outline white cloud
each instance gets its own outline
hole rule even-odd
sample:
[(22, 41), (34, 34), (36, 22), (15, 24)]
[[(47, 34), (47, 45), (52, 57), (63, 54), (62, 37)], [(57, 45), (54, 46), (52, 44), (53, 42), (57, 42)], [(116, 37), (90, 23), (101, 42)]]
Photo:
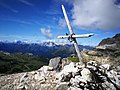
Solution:
[(41, 28), (40, 31), (46, 38), (51, 39), (52, 37), (51, 29), (50, 28), (46, 29), (48, 28)]
[(0, 6), (1, 6), (13, 12), (14, 13), (18, 13), (19, 11), (6, 4), (1, 2), (0, 1)]
[(27, 25), (31, 25), (35, 23), (35, 22), (23, 20), (14, 18), (11, 17), (10, 19), (6, 18), (0, 18), (0, 20), (13, 22), (23, 24)]
[(116, 7), (114, 0), (74, 0), (73, 4), (72, 15), (73, 22), (74, 26), (76, 26), (80, 28), (89, 29), (96, 29), (111, 30), (115, 29), (120, 28), (120, 9), (117, 5)]
[(26, 0), (18, 0), (21, 2), (29, 6), (33, 6), (34, 5)]
[(58, 25), (63, 28), (67, 27), (66, 26), (66, 24), (65, 19), (59, 18)]

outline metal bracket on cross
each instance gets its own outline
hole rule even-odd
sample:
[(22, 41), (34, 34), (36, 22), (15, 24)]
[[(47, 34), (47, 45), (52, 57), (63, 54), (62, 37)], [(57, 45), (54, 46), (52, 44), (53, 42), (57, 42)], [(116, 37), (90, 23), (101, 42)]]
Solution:
[(71, 41), (69, 42), (73, 42), (74, 44), (75, 49), (77, 53), (80, 63), (83, 64), (83, 61), (82, 56), (79, 49), (76, 39), (77, 38), (87, 38), (92, 36), (95, 34), (85, 34), (79, 35), (75, 35), (70, 24), (66, 11), (63, 5), (62, 6), (62, 10), (67, 24), (68, 28), (70, 32), (70, 35), (66, 34), (66, 36), (58, 36), (58, 38), (62, 39), (69, 38), (67, 39)]

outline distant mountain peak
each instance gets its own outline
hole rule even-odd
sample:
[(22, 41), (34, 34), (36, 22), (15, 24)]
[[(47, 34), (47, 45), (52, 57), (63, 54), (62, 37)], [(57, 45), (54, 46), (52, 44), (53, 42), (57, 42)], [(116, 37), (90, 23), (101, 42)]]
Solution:
[(104, 45), (107, 44), (117, 44), (119, 46), (118, 44), (120, 44), (120, 34), (117, 34), (111, 38), (107, 38), (102, 40), (99, 44), (98, 46)]
[(56, 43), (50, 41), (48, 42), (44, 42), (40, 44), (43, 46), (48, 46), (49, 47), (56, 46)]
[(41, 45), (50, 47), (59, 45), (63, 46), (66, 45), (70, 45), (70, 43), (68, 42), (62, 42), (54, 40), (48, 40), (41, 42)]

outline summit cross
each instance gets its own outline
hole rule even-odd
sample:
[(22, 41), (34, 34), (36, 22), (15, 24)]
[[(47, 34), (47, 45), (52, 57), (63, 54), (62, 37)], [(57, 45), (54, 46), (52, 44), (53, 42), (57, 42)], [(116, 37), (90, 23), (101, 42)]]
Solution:
[(76, 38), (87, 38), (92, 36), (95, 34), (87, 34), (75, 35), (75, 33), (73, 31), (68, 18), (66, 11), (63, 5), (62, 4), (62, 9), (65, 19), (66, 22), (70, 33), (70, 35), (66, 34), (66, 36), (58, 36), (58, 38), (62, 39), (69, 38), (67, 39), (71, 42), (73, 42), (75, 49), (77, 53), (78, 59), (79, 57), (80, 64), (83, 64), (84, 63), (83, 60), (82, 56), (80, 52), (80, 50), (78, 46), (78, 44)]

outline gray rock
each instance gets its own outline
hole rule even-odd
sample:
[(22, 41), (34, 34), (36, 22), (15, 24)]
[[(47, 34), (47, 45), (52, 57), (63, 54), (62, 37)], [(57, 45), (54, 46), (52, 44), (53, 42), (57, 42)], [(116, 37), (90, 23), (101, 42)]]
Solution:
[(71, 61), (67, 59), (69, 58), (63, 58), (62, 61), (62, 68), (63, 70), (64, 66), (70, 64), (71, 62)]
[(95, 48), (97, 49), (106, 50), (104, 49), (113, 50), (119, 50), (119, 49), (116, 44), (106, 44), (98, 46)]
[(117, 71), (120, 72), (120, 65), (116, 67)]
[(60, 83), (58, 86), (57, 84), (56, 90), (68, 90), (68, 83), (64, 82)]
[(61, 57), (56, 57), (58, 58), (54, 58), (50, 59), (49, 64), (50, 67), (53, 67), (54, 70), (60, 71), (62, 67), (62, 64)]
[(110, 69), (110, 65), (108, 64), (105, 64), (98, 66), (103, 69), (109, 70)]
[(68, 80), (66, 81), (70, 80), (70, 77), (71, 79), (73, 75), (78, 72), (78, 68), (74, 67), (76, 65), (72, 62), (68, 65), (64, 66), (63, 70), (59, 73), (58, 72), (57, 79), (58, 77), (60, 81), (65, 81)]
[(88, 68), (84, 68), (81, 72), (82, 78), (85, 80), (90, 82), (92, 79), (92, 74)]
[(56, 57), (58, 58), (54, 58), (50, 59), (49, 64), (50, 67), (53, 67), (54, 70), (59, 71), (63, 69), (65, 65), (67, 65), (71, 63), (71, 61), (66, 58), (61, 59), (61, 57)]
[(88, 55), (97, 56), (101, 56), (103, 55), (99, 52), (95, 51), (90, 50), (92, 51), (88, 51), (87, 53)]
[[(52, 66), (51, 68), (51, 65), (55, 66), (56, 65), (52, 64), (55, 59), (51, 62), (50, 66), (44, 66), (40, 68), (41, 69), (35, 71), (15, 74), (10, 75), (0, 76), (0, 90), (37, 90), (96, 90), (97, 87), (97, 90), (101, 90), (101, 88), (104, 90), (120, 90), (120, 77), (119, 73), (120, 73), (119, 67), (113, 69), (107, 64), (100, 65), (93, 61), (89, 62), (85, 65), (81, 65), (78, 63), (74, 63), (72, 62), (68, 64), (65, 60), (65, 62), (63, 65), (63, 69), (59, 72), (55, 70), (54, 71)], [(59, 61), (62, 59), (58, 58), (58, 61)], [(58, 64), (59, 62), (54, 62)], [(56, 66), (56, 68), (60, 68), (58, 67)]]
[(83, 83), (87, 83), (87, 80), (86, 80), (82, 77), (79, 75), (74, 77), (76, 78), (75, 79), (76, 85), (80, 83), (80, 82)]

